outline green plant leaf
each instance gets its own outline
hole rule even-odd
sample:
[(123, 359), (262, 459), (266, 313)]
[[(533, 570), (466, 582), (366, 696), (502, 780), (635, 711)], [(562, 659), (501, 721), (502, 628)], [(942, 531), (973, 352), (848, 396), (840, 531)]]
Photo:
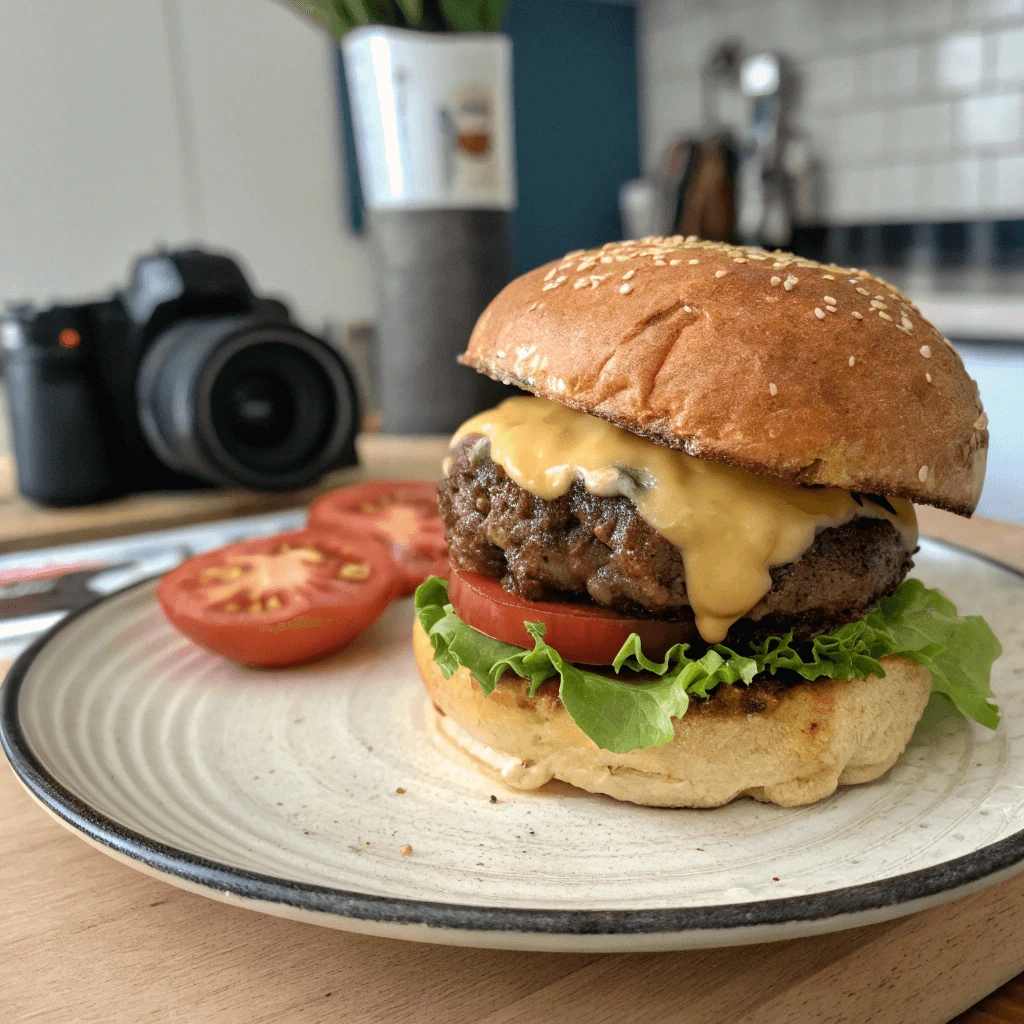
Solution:
[(439, 0), (442, 12), (449, 27), (454, 30), (462, 32), (479, 31), (497, 31), (500, 27), (507, 0)]
[[(524, 623), (535, 645), (532, 651), (489, 638), (461, 621), (448, 602), (446, 581), (432, 576), (415, 592), (416, 613), (433, 646), (435, 661), (447, 678), (464, 665), (489, 695), (507, 670), (530, 682), (530, 697), (545, 680), (558, 676), (560, 699), (577, 726), (602, 748), (621, 753), (667, 743), (674, 737), (672, 720), (685, 714), (691, 697), (706, 697), (719, 685), (750, 684), (758, 674), (792, 671), (809, 681), (821, 678), (848, 679), (885, 674), (878, 659), (895, 653), (924, 664), (932, 673), (932, 688), (967, 716), (992, 729), (999, 724), (998, 708), (990, 702), (990, 670), (1002, 647), (981, 617), (959, 618), (951, 601), (916, 580), (908, 580), (863, 619), (816, 638), (809, 644), (794, 645), (792, 634), (771, 637), (742, 654), (717, 644), (696, 660), (688, 656), (688, 645), (676, 644), (659, 663), (644, 656), (638, 635), (628, 637), (610, 667), (615, 675), (599, 673), (568, 663), (545, 641), (542, 623)], [(624, 673), (648, 672), (660, 678), (647, 682), (632, 682), (619, 678)]]
[(335, 0), (336, 4), (347, 13), (352, 22), (356, 25), (364, 25), (374, 23), (376, 20), (370, 5), (366, 0)]
[(408, 25), (414, 27), (419, 26), (423, 17), (423, 0), (395, 0)]
[(292, 7), (304, 15), (319, 22), (336, 39), (340, 38), (343, 34), (353, 28), (354, 24), (344, 10), (339, 10), (331, 0), (288, 0)]

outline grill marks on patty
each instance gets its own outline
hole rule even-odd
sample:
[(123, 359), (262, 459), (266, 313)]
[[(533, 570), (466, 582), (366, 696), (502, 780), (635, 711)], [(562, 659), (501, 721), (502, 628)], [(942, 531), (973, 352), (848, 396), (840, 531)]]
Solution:
[[(505, 588), (530, 600), (590, 599), (607, 607), (634, 614), (640, 612), (690, 623), (693, 642), (700, 642), (687, 600), (683, 562), (679, 550), (655, 531), (627, 497), (595, 497), (577, 482), (566, 495), (551, 502), (538, 498), (518, 486), (489, 457), (486, 442), (479, 435), (463, 438), (453, 452), (450, 470), (439, 490), (440, 508), (445, 522), (452, 566), (501, 579)], [(858, 518), (845, 525), (823, 531), (799, 561), (770, 569), (774, 586), (751, 611), (731, 628), (725, 642), (752, 640), (793, 629), (797, 639), (807, 639), (859, 618), (900, 584), (913, 564), (894, 525), (884, 520)]]

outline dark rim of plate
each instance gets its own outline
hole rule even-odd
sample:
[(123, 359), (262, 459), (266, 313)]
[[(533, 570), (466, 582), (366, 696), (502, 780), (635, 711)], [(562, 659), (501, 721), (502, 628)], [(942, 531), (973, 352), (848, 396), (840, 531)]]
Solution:
[[(362, 921), (465, 931), (534, 933), (552, 935), (635, 935), (744, 928), (816, 921), (898, 907), (979, 882), (1024, 861), (1024, 830), (969, 854), (933, 866), (870, 883), (848, 886), (810, 895), (711, 906), (637, 910), (555, 910), (476, 906), (385, 897), (275, 878), (210, 861), (152, 839), (122, 825), (87, 805), (48, 773), (32, 751), (21, 728), (18, 711), (20, 690), (38, 653), (71, 623), (99, 605), (154, 582), (146, 579), (71, 613), (20, 654), (4, 682), (0, 707), (0, 742), (15, 772), (33, 795), (65, 822), (94, 841), (155, 870), (224, 894)], [(929, 542), (998, 567), (1024, 580), (1024, 573), (1002, 563), (948, 543), (929, 539)]]

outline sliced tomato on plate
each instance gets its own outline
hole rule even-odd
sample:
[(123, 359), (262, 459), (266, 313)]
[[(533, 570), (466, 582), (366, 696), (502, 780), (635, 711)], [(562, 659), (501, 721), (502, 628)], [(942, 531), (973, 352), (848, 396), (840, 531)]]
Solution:
[(609, 665), (631, 633), (639, 634), (644, 654), (653, 659), (661, 658), (673, 644), (685, 641), (693, 630), (687, 623), (627, 616), (594, 604), (563, 602), (529, 601), (505, 591), (499, 581), (478, 573), (452, 570), (449, 583), (449, 599), (457, 615), (466, 623), (489, 637), (522, 647), (531, 648), (535, 645), (525, 628), (524, 622), (543, 622), (546, 628), (545, 641), (569, 662), (590, 665)]
[(312, 505), (309, 515), (309, 527), (321, 530), (353, 530), (366, 533), (388, 544), (401, 571), (403, 594), (410, 594), (430, 575), (447, 576), (449, 569), (444, 527), (437, 505), (437, 487), (433, 484), (420, 482), (374, 481), (339, 489), (326, 495)]
[(167, 574), (157, 587), (157, 597), (167, 618), (180, 632), (200, 646), (232, 660), (259, 666), (286, 666), (314, 660), (343, 647), (378, 618), (397, 594), (400, 584), (396, 567), (387, 547), (361, 534), (304, 530), (240, 542), (192, 558)]

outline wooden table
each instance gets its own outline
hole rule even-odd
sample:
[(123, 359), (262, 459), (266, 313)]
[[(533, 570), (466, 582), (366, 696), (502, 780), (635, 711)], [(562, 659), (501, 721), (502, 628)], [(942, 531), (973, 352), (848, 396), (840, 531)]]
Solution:
[[(595, 1022), (831, 1022), (939, 1022), (965, 1009), (959, 1024), (1024, 1023), (1024, 976), (1005, 983), (1024, 969), (1024, 875), (947, 906), (893, 922), (816, 938), (734, 949), (660, 954), (570, 955), (467, 950), (368, 938), (264, 916), (188, 894), (116, 863), (59, 826), (30, 801), (8, 769), (0, 769), (0, 1022), (185, 1022), (257, 1024), (390, 1021), (531, 1024), (560, 1021)], [(130, 498), (91, 510), (42, 511), (12, 496), (0, 463), (0, 550), (10, 550), (287, 507), (310, 495), (263, 497), (239, 492)], [(921, 510), (923, 532), (955, 541), (1024, 568), (1024, 528)], [(366, 469), (342, 475), (436, 476), (443, 442), (370, 438), (362, 445)], [(1004, 987), (966, 1010), (1002, 983)]]

